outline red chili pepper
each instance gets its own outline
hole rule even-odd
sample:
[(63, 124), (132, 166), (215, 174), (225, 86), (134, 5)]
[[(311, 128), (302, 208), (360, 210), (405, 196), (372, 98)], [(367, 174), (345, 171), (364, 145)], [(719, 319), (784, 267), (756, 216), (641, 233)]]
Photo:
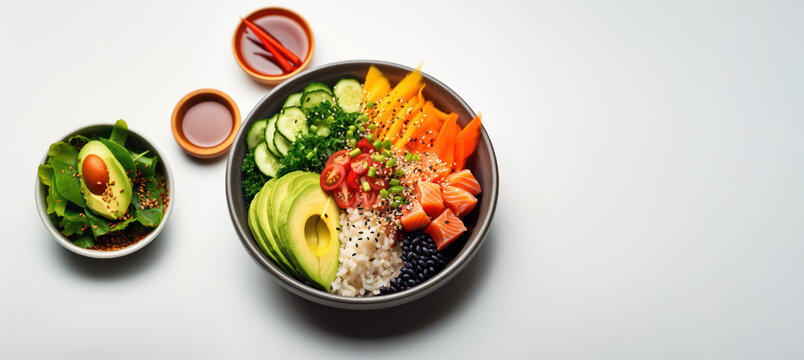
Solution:
[(260, 28), (256, 25), (249, 21), (243, 18), (241, 18), (243, 22), (260, 40), (263, 44), (273, 56), (286, 73), (291, 72), (293, 68), (286, 58), (281, 55), (277, 49), (271, 43), (269, 39), (270, 37)]
[(250, 20), (243, 19), (244, 23), (251, 24), (250, 28), (255, 32), (261, 32), (271, 44), (291, 62), (298, 66), (302, 63), (301, 59), (284, 46), (273, 36), (269, 32), (262, 28), (254, 24)]

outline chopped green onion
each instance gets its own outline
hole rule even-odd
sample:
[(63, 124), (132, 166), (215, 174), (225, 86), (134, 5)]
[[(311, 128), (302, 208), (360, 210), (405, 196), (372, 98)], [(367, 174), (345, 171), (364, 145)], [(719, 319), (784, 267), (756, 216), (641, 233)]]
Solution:
[[(361, 150), (358, 148), (356, 148), (349, 153), (350, 157), (355, 157), (361, 154)], [(354, 140), (353, 138), (352, 140)]]
[(392, 193), (400, 193), (404, 190), (403, 189), (401, 186), (395, 185), (397, 186), (392, 186), (388, 188), (389, 192)]
[(368, 134), (366, 137), (366, 138), (370, 143), (373, 139), (373, 134)]
[(365, 122), (369, 120), (368, 116), (364, 114), (361, 114), (358, 118), (358, 120), (365, 123)]
[(312, 151), (311, 151), (306, 154), (306, 158), (309, 160), (313, 159), (315, 157), (315, 153)]
[(317, 133), (320, 136), (326, 137), (330, 135), (331, 133), (330, 129), (327, 127), (320, 127)]
[(334, 122), (334, 117), (332, 116), (330, 116), (326, 118), (327, 125), (328, 124), (330, 124)]
[(392, 207), (394, 208), (398, 208), (400, 206), (400, 202), (399, 201), (395, 201), (392, 203)]
[(384, 140), (382, 144), (383, 147), (386, 148), (390, 149), (392, 145), (392, 142), (389, 140)]
[(385, 160), (385, 156), (377, 154), (373, 155), (372, 156), (372, 157), (375, 161), (380, 162), (384, 162)]
[(373, 145), (375, 149), (380, 149), (381, 144), (382, 144), (381, 140), (378, 139), (374, 141), (372, 145)]
[(418, 154), (414, 154), (413, 156), (413, 160), (411, 161), (416, 162), (420, 161), (420, 158)]
[(368, 107), (366, 108), (372, 108), (376, 105), (375, 104), (373, 101), (369, 101), (366, 106)]
[(375, 166), (371, 166), (368, 171), (368, 176), (371, 177), (375, 177), (376, 173), (376, 168)]
[(356, 139), (352, 138), (348, 140), (349, 146), (349, 147), (354, 148), (356, 145)]
[(403, 170), (400, 168), (398, 168), (395, 172), (395, 176), (400, 177), (404, 175), (404, 170)]
[(407, 152), (404, 158), (406, 161), (411, 162), (413, 159), (413, 153), (408, 152), (408, 154)]
[(396, 159), (392, 158), (388, 160), (385, 165), (388, 169), (389, 168), (393, 167), (396, 163)]
[(382, 197), (386, 197), (390, 195), (389, 194), (388, 190), (384, 189), (381, 189), (379, 192), (379, 193)]
[(318, 130), (318, 126), (317, 126), (313, 124), (309, 126), (309, 130), (312, 132), (316, 132)]
[(348, 128), (349, 130), (354, 131), (356, 130), (356, 126), (354, 125), (350, 125)]
[(367, 192), (371, 190), (370, 186), (368, 182), (364, 181), (363, 183), (362, 181), (362, 186), (363, 190)]
[(354, 131), (352, 130), (348, 130), (346, 133), (346, 137), (353, 137), (354, 135)]
[(368, 125), (368, 129), (372, 130), (377, 128), (377, 125), (373, 123)]
[(400, 180), (398, 179), (391, 179), (389, 183), (391, 184), (389, 185), (395, 186), (400, 184)]
[(397, 201), (403, 202), (404, 200), (405, 199), (401, 196), (396, 196), (393, 198)]

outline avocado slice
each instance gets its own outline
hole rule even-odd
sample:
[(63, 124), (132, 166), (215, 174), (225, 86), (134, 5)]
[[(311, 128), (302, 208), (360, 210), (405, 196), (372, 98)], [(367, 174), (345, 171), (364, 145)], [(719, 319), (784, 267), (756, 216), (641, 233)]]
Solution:
[[(289, 249), (287, 245), (287, 241), (279, 230), (279, 226), (287, 221), (287, 212), (282, 210), (282, 206), (295, 195), (293, 189), (298, 186), (298, 182), (307, 183), (313, 181), (317, 182), (317, 175), (300, 171), (294, 171), (280, 178), (274, 188), (267, 206), (268, 211), (268, 221), (273, 237), (276, 241), (277, 247), (288, 261), (289, 264), (296, 274), (303, 275), (298, 278), (305, 280), (304, 273), (300, 266), (295, 260), (294, 255)], [(312, 177), (304, 174), (312, 174)]]
[(262, 225), (258, 220), (258, 206), (261, 197), (264, 197), (266, 188), (275, 186), (275, 181), (272, 179), (264, 185), (260, 192), (258, 192), (250, 204), (248, 211), (248, 225), (260, 249), (276, 263), (281, 265), (278, 260), (275, 254), (275, 250), (269, 245), (264, 232), (263, 233)]
[[(298, 274), (284, 255), (277, 243), (276, 239), (273, 235), (272, 225), (268, 218), (268, 201), (272, 196), (273, 190), (278, 182), (274, 177), (266, 183), (266, 184), (252, 201), (255, 210), (254, 221), (258, 224), (256, 233), (257, 232), (264, 243), (261, 246), (262, 250), (268, 254), (273, 258), (274, 262), (278, 264), (287, 272), (296, 277)], [(256, 231), (252, 230), (253, 234)]]
[[(333, 198), (327, 194), (321, 189), (317, 180), (312, 182), (304, 181), (300, 178), (293, 182), (299, 186), (292, 189), (293, 196), (283, 202), (281, 210), (286, 220), (279, 225), (284, 245), (288, 251), (293, 254), (294, 260), (312, 283), (328, 291), (337, 274), (340, 250), (339, 233), (339, 209)], [(313, 174), (316, 179), (317, 174)]]
[(132, 197), (132, 184), (122, 165), (115, 157), (108, 147), (101, 142), (93, 139), (83, 146), (78, 155), (78, 170), (81, 180), (81, 187), (86, 204), (93, 213), (113, 220), (121, 218), (128, 210)]

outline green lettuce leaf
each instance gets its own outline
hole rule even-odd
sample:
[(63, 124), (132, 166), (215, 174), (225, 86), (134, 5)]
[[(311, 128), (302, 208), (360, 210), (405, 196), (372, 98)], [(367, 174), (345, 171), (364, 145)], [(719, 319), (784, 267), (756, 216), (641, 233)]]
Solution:
[(81, 215), (83, 211), (79, 211), (72, 208), (68, 208), (64, 213), (60, 222), (62, 235), (69, 236), (76, 234), (83, 234), (84, 232), (83, 228), (87, 225), (89, 225), (89, 222), (87, 218)]
[(127, 123), (121, 119), (116, 122), (114, 126), (109, 140), (118, 144), (121, 146), (125, 146), (125, 143), (127, 139), (128, 134), (128, 130)]
[(83, 208), (87, 206), (86, 205), (81, 189), (80, 179), (74, 175), (77, 174), (77, 168), (73, 165), (71, 166), (67, 163), (57, 158), (54, 157), (49, 159), (49, 163), (53, 166), (54, 172), (54, 179), (51, 187), (55, 187), (55, 190), (64, 198)]
[(133, 159), (128, 150), (119, 144), (108, 139), (100, 138), (99, 141), (105, 145), (110, 151), (115, 158), (120, 162), (129, 178), (133, 178), (135, 175), (134, 168), (135, 170), (135, 164)]
[(49, 164), (53, 158), (61, 161), (67, 165), (76, 168), (77, 164), (78, 153), (76, 149), (72, 146), (64, 142), (52, 143), (49, 149), (48, 153), (49, 157), (48, 162)]
[(74, 244), (79, 247), (84, 248), (89, 248), (95, 245), (94, 240), (89, 234), (80, 235), (80, 236), (74, 240)]

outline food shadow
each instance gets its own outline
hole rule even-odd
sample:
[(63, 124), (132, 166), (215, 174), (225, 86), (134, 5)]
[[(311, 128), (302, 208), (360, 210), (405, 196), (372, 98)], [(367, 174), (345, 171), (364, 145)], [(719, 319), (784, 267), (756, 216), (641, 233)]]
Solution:
[[(342, 310), (318, 304), (301, 298), (275, 284), (265, 288), (273, 295), (278, 293), (278, 300), (284, 302), (285, 306), (295, 311), (296, 316), (321, 329), (336, 336), (351, 338), (379, 339), (399, 336), (426, 328), (460, 311), (466, 304), (467, 298), (472, 298), (477, 291), (482, 291), (483, 284), (487, 281), (488, 269), (495, 255), (496, 237), (491, 227), (486, 240), (476, 255), (464, 269), (450, 281), (432, 293), (410, 303), (388, 309), (370, 310)], [(394, 324), (394, 326), (365, 326), (372, 323)]]
[(69, 251), (51, 239), (52, 247), (58, 253), (55, 257), (58, 261), (78, 275), (91, 280), (104, 281), (112, 281), (143, 273), (147, 269), (153, 267), (156, 262), (163, 257), (166, 250), (165, 242), (171, 238), (171, 227), (167, 223), (162, 232), (147, 245), (134, 253), (119, 258), (105, 259), (90, 258)]

